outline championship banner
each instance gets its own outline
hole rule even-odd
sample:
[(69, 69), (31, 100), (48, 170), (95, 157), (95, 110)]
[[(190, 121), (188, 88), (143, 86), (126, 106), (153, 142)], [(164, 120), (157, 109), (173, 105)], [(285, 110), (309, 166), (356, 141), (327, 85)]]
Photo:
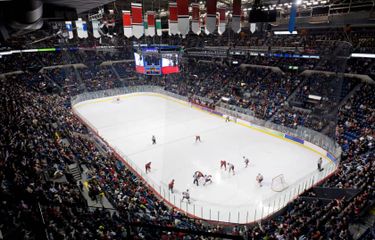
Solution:
[(233, 0), (232, 20), (231, 25), (232, 29), (235, 33), (239, 33), (241, 30), (241, 25), (240, 21), (241, 15), (241, 0)]
[(144, 34), (145, 36), (149, 36), (148, 27), (147, 13), (145, 14), (143, 20), (144, 18), (143, 22), (144, 30)]
[(298, 5), (294, 2), (293, 1), (290, 13), (289, 25), (288, 26), (288, 30), (291, 34), (294, 31), (296, 18), (297, 6)]
[(191, 23), (192, 28), (192, 32), (198, 35), (201, 33), (200, 22), (200, 13), (199, 4), (197, 3), (193, 3), (191, 4), (192, 8), (192, 25)]
[(79, 20), (75, 21), (76, 24), (77, 34), (79, 38), (86, 38), (88, 37), (87, 26), (86, 22), (81, 20), (82, 19), (77, 19)]
[(70, 21), (66, 21), (65, 24), (66, 28), (68, 32), (68, 37), (69, 39), (73, 39), (74, 38), (73, 29), (72, 22)]
[(148, 35), (152, 37), (155, 36), (155, 12), (153, 11), (147, 11), (147, 18), (148, 28), (147, 32), (148, 30)]
[(218, 7), (219, 19), (218, 32), (221, 36), (225, 31), (226, 27), (226, 14), (225, 16), (226, 8), (224, 7), (220, 7), (219, 9)]
[(241, 11), (240, 23), (241, 29), (244, 27), (245, 21), (245, 15), (244, 11)]
[(169, 35), (177, 35), (178, 33), (178, 16), (177, 3), (173, 2), (169, 2)]
[(208, 34), (213, 33), (216, 29), (216, 8), (217, 0), (207, 0), (206, 5), (207, 12), (206, 19), (206, 24), (205, 29)]
[(94, 38), (100, 38), (101, 36), (99, 32), (99, 21), (97, 20), (92, 20), (92, 22), (93, 34)]
[(82, 28), (83, 34), (83, 38), (88, 38), (88, 29), (86, 21), (82, 21)]
[(162, 19), (156, 19), (156, 32), (158, 36), (162, 36), (161, 20)]
[(256, 23), (251, 23), (250, 26), (250, 32), (253, 33), (256, 31)]
[(189, 17), (188, 0), (177, 0), (178, 14), (178, 29), (179, 33), (183, 35), (183, 36), (187, 35), (190, 29), (189, 26)]
[(132, 27), (131, 12), (129, 11), (122, 11), (123, 22), (123, 26), (124, 36), (127, 36), (125, 37), (129, 38), (133, 36)]
[(207, 36), (208, 35), (210, 34), (207, 29), (206, 26), (206, 20), (207, 18), (205, 13), (203, 20), (203, 24), (204, 32)]
[(131, 3), (131, 7), (132, 23), (132, 28), (134, 37), (135, 37), (138, 39), (142, 37), (144, 33), (143, 19), (142, 12), (142, 4), (140, 3)]

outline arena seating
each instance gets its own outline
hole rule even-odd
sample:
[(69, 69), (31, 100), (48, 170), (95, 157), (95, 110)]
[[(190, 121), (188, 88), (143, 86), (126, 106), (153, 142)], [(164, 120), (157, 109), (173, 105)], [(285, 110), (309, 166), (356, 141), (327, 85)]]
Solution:
[[(132, 85), (154, 84), (181, 95), (204, 97), (216, 102), (223, 97), (231, 98), (230, 104), (252, 110), (257, 117), (290, 127), (303, 126), (321, 131), (327, 123), (307, 112), (287, 106), (287, 100), (295, 90), (297, 100), (301, 101), (309, 94), (320, 93), (326, 97), (324, 110), (335, 100), (341, 101), (360, 81), (345, 77), (343, 94), (337, 100), (330, 97), (333, 79), (315, 74), (305, 79), (299, 75), (303, 68), (313, 69), (317, 64), (314, 59), (301, 62), (290, 59), (286, 61), (262, 58), (249, 58), (246, 63), (279, 67), (286, 72), (278, 73), (265, 68), (232, 66), (224, 62), (187, 60), (181, 67), (181, 72), (175, 75), (133, 78), (138, 75), (130, 70), (133, 64), (117, 63), (102, 66), (105, 61), (130, 59), (133, 53), (129, 49), (116, 54), (91, 51), (66, 54), (56, 53), (5, 56), (1, 61), (0, 68), (2, 73), (21, 70), (25, 73), (0, 78), (0, 101), (2, 112), (0, 119), (1, 136), (0, 175), (1, 188), (0, 229), (5, 239), (39, 239), (47, 233), (50, 239), (125, 239), (131, 234), (139, 239), (198, 239), (191, 231), (201, 231), (205, 233), (229, 234), (247, 239), (352, 239), (348, 226), (360, 218), (365, 210), (375, 202), (374, 183), (375, 160), (374, 147), (375, 120), (374, 109), (374, 85), (366, 83), (349, 98), (339, 110), (336, 129), (338, 142), (343, 149), (342, 161), (336, 174), (319, 186), (324, 187), (361, 190), (353, 199), (339, 199), (326, 202), (310, 193), (305, 194), (313, 199), (307, 202), (302, 196), (289, 204), (283, 213), (272, 219), (265, 220), (260, 224), (245, 226), (223, 227), (193, 219), (168, 207), (150, 191), (140, 179), (109, 152), (103, 152), (90, 136), (90, 131), (75, 118), (70, 111), (70, 97), (84, 91), (94, 91)], [(103, 193), (116, 209), (91, 209), (87, 206), (79, 188), (66, 166), (73, 163), (84, 164), (90, 177), (90, 194), (95, 201)], [(362, 51), (374, 51), (373, 34), (351, 34), (355, 46)], [(289, 46), (286, 42), (292, 43), (293, 37), (287, 41), (275, 37), (263, 43), (254, 37), (245, 37), (239, 40), (238, 44)], [(349, 60), (347, 70), (351, 73), (369, 74), (372, 65), (370, 61), (367, 66), (358, 66), (358, 60)], [(220, 43), (214, 37), (192, 39), (189, 47)], [(86, 67), (76, 69), (72, 67), (46, 69), (41, 72), (32, 70), (48, 66), (63, 65), (82, 62)], [(316, 47), (321, 34), (301, 40), (307, 49)], [(288, 64), (302, 68), (297, 71), (287, 71)], [(176, 43), (183, 40), (171, 38), (167, 41)], [(62, 175), (67, 179), (62, 182), (55, 181)], [(135, 223), (146, 225), (143, 227), (135, 227)], [(170, 230), (158, 229), (164, 226)], [(10, 62), (20, 63), (13, 66)]]

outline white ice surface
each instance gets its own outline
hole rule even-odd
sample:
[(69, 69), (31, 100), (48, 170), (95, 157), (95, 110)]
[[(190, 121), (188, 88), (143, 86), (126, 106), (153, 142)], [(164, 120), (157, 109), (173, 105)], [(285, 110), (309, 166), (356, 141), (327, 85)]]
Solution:
[[(140, 169), (144, 170), (144, 165), (151, 161), (151, 172), (147, 175), (156, 183), (166, 186), (171, 180), (175, 178), (175, 189), (178, 194), (189, 188), (192, 200), (192, 204), (196, 205), (195, 215), (201, 215), (204, 210), (203, 217), (208, 218), (208, 209), (212, 208), (212, 219), (218, 218), (216, 211), (221, 211), (219, 219), (238, 221), (237, 216), (238, 209), (248, 209), (248, 211), (255, 211), (253, 206), (258, 206), (258, 216), (261, 210), (261, 202), (267, 199), (273, 199), (276, 193), (271, 190), (271, 182), (273, 177), (283, 173), (287, 184), (293, 184), (316, 169), (317, 160), (320, 156), (316, 153), (298, 145), (237, 124), (232, 122), (226, 123), (222, 118), (165, 98), (147, 95), (123, 96), (119, 104), (112, 101), (96, 101), (88, 104), (83, 103), (76, 105), (76, 111), (88, 121), (109, 144), (127, 155)], [(213, 177), (213, 183), (205, 186), (193, 186), (193, 173), (198, 170)], [(220, 160), (225, 160), (234, 164), (236, 173), (233, 175), (220, 169)], [(264, 176), (263, 188), (257, 185), (255, 179), (258, 172)], [(246, 169), (242, 156), (250, 158), (250, 165)], [(202, 143), (195, 143), (195, 135), (201, 135)], [(156, 136), (157, 144), (152, 146), (151, 138), (152, 134)], [(250, 213), (251, 217), (246, 217), (247, 221), (252, 220), (254, 213)], [(243, 212), (240, 222), (245, 221)], [(180, 206), (179, 200), (175, 205)], [(324, 158), (324, 164), (328, 161)]]

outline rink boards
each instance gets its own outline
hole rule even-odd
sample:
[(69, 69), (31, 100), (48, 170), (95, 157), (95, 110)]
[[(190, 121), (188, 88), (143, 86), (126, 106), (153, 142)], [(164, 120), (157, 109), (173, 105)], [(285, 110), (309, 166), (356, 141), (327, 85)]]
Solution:
[[(74, 106), (74, 111), (76, 115), (96, 132), (139, 176), (143, 178), (156, 193), (170, 204), (193, 216), (214, 221), (246, 223), (263, 218), (280, 209), (304, 190), (310, 187), (329, 175), (336, 169), (335, 160), (328, 152), (318, 146), (283, 133), (255, 125), (240, 119), (235, 123), (225, 124), (223, 114), (198, 106), (192, 106), (187, 102), (157, 93), (143, 93), (122, 94), (120, 104), (113, 103), (114, 97), (95, 99), (79, 103)], [(222, 151), (222, 155), (234, 152), (225, 156), (233, 160), (239, 172), (238, 175), (241, 180), (233, 181), (237, 176), (228, 176), (226, 172), (221, 172), (217, 165), (220, 158), (216, 156), (213, 160), (207, 160), (209, 166), (201, 167), (214, 176), (214, 184), (204, 190), (191, 185), (191, 174), (197, 166), (188, 166), (187, 163), (201, 165), (194, 154), (198, 147), (188, 138), (197, 133), (196, 129), (207, 131), (207, 136), (201, 133), (205, 148), (201, 154), (207, 159), (214, 154), (218, 146), (217, 142), (210, 145), (209, 140), (214, 142), (223, 135), (235, 142), (238, 137), (253, 146), (258, 141), (250, 141), (258, 138), (262, 144), (251, 149), (247, 149), (246, 144), (238, 143), (232, 145), (224, 144), (221, 148), (227, 147), (228, 151)], [(307, 156), (309, 163), (305, 163), (301, 160), (285, 162), (285, 170), (281, 164), (266, 160), (257, 162), (257, 149), (270, 150), (262, 145), (274, 141), (269, 138), (263, 141), (259, 134), (283, 141), (292, 150), (283, 152), (282, 156), (275, 158), (275, 153), (272, 159), (281, 159), (285, 154)], [(171, 159), (176, 158), (187, 145), (186, 155), (191, 155), (175, 165), (176, 171), (191, 171), (182, 179), (177, 179), (175, 195), (170, 193), (166, 187), (170, 179), (174, 177), (173, 173), (165, 166), (173, 163)], [(275, 176), (283, 170), (290, 187), (282, 193), (276, 193), (269, 190), (270, 179)], [(147, 104), (159, 103), (141, 114), (154, 111), (157, 116), (157, 106), (163, 114), (157, 118), (147, 121), (140, 116), (131, 120), (133, 126), (129, 126), (126, 120), (126, 116), (134, 116), (141, 107), (147, 108)], [(154, 123), (160, 121), (161, 135), (161, 147), (154, 149), (147, 145), (150, 140), (150, 135), (155, 128)], [(251, 185), (254, 180), (256, 172), (261, 171), (266, 177), (265, 188), (259, 189)], [(250, 160), (255, 166), (250, 170), (242, 169), (241, 162), (236, 160), (244, 153), (251, 155)], [(232, 195), (235, 199), (243, 197), (243, 201), (235, 201), (225, 197), (222, 202), (215, 200), (234, 188), (238, 188), (241, 193)], [(193, 204), (180, 203), (181, 194), (186, 188), (190, 188)], [(325, 172), (320, 173), (314, 172), (318, 156), (324, 157)], [(145, 175), (143, 167), (145, 162), (149, 161), (151, 155), (155, 172)], [(189, 120), (179, 125), (178, 120), (180, 115), (185, 115)], [(249, 129), (248, 135), (252, 135), (250, 140), (243, 136), (245, 128)], [(291, 144), (306, 150), (300, 151), (290, 147)], [(189, 132), (183, 132), (188, 128), (190, 123), (193, 130)], [(305, 168), (297, 169), (300, 164), (306, 164)], [(104, 121), (96, 120), (104, 116), (108, 119)], [(122, 128), (126, 128), (120, 135), (116, 135)], [(129, 109), (128, 105), (135, 104), (134, 109)], [(273, 168), (278, 168), (280, 172), (272, 172)], [(143, 138), (147, 138), (147, 144), (142, 143)], [(291, 170), (291, 166), (297, 166), (295, 171)], [(123, 108), (127, 108), (124, 113), (120, 113)], [(145, 125), (134, 130), (137, 125)], [(135, 136), (127, 139), (125, 135)], [(207, 195), (214, 195), (213, 200)], [(250, 182), (251, 187), (245, 187)], [(195, 118), (188, 117), (195, 114)], [(250, 191), (247, 195), (242, 193)], [(182, 170), (178, 165), (183, 165)], [(146, 161), (140, 160), (146, 157)], [(274, 148), (272, 143), (270, 149)], [(177, 110), (177, 114), (172, 113)], [(210, 123), (205, 125), (205, 121)]]

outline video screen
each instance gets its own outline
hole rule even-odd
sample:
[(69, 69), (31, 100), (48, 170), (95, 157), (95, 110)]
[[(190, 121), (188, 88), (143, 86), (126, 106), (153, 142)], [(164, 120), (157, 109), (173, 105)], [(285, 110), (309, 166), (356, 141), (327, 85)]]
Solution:
[(148, 55), (144, 55), (144, 64), (145, 74), (148, 75), (161, 75), (161, 71), (160, 56), (159, 54), (150, 54), (152, 55), (146, 54)]
[(151, 46), (145, 46), (147, 47), (134, 48), (134, 55), (136, 70), (136, 72), (143, 74), (150, 75), (157, 75), (177, 73), (179, 72), (179, 50), (174, 46), (157, 46), (159, 47)]
[(179, 72), (178, 61), (178, 54), (176, 53), (169, 53), (167, 54), (162, 54), (162, 74), (166, 74), (177, 73)]

